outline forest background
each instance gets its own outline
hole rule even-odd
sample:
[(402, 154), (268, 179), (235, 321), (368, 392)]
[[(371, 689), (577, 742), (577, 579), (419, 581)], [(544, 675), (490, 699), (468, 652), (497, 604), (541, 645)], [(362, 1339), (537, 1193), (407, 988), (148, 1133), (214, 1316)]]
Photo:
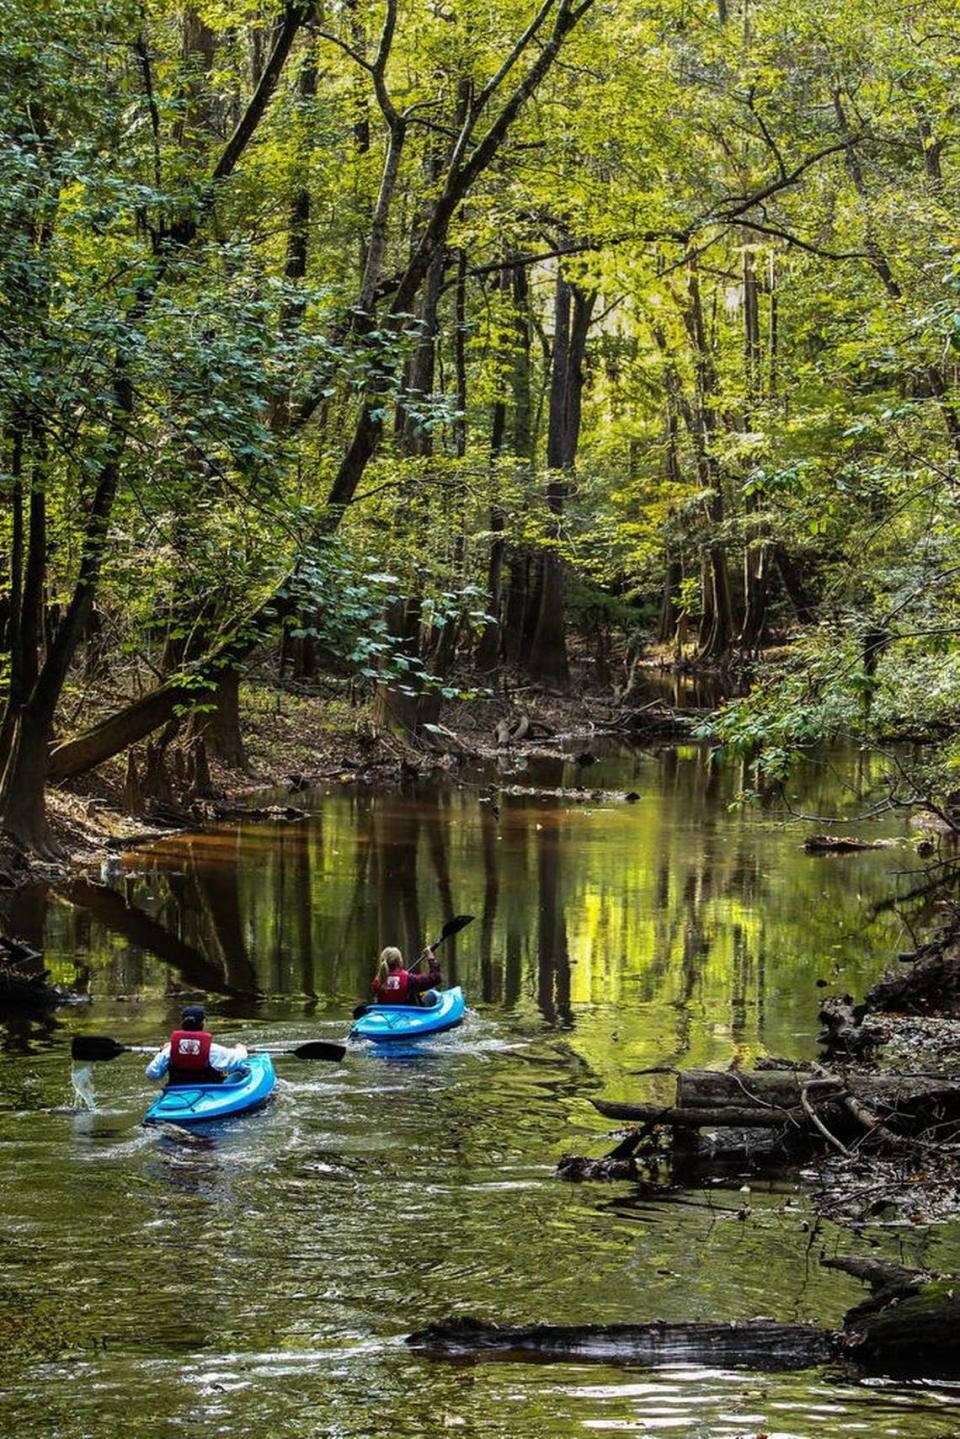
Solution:
[(169, 750), (198, 790), (207, 754), (243, 765), (242, 679), (252, 672), (298, 691), (371, 699), (373, 727), (431, 741), (444, 702), (513, 682), (616, 689), (626, 705), (644, 658), (754, 674), (754, 688), (712, 721), (713, 743), (750, 761), (757, 781), (783, 778), (797, 749), (841, 733), (889, 750), (891, 799), (931, 807), (953, 825), (960, 710), (958, 513), (960, 309), (955, 149), (960, 127), (959, 17), (953, 4), (593, 0), (391, 0), (175, 5), (159, 0), (3, 0), (0, 33), (0, 829), (27, 850), (49, 847), (45, 793), (108, 762), (160, 764)]

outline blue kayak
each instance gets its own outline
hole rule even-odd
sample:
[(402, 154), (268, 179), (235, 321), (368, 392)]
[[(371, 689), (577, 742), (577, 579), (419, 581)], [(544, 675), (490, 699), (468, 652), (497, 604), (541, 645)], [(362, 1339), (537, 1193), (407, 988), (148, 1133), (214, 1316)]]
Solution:
[(408, 1041), (430, 1036), (453, 1028), (462, 1023), (465, 1011), (465, 1002), (462, 989), (457, 986), (440, 992), (438, 1002), (431, 1006), (414, 1006), (391, 1004), (370, 1006), (365, 1014), (355, 1022), (350, 1032), (351, 1037), (364, 1038), (377, 1042)]
[(144, 1117), (143, 1124), (168, 1122), (183, 1125), (242, 1115), (264, 1104), (276, 1085), (276, 1076), (269, 1054), (250, 1054), (243, 1069), (231, 1071), (221, 1083), (196, 1083), (169, 1085), (157, 1096)]

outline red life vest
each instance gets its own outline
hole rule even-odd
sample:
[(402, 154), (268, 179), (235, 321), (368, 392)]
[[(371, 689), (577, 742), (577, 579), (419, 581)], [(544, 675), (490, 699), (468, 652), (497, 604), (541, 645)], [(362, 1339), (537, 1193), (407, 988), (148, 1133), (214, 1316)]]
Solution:
[(386, 978), (380, 982), (378, 992), (378, 1002), (389, 1004), (408, 1004), (410, 1000), (410, 975), (406, 969), (388, 971)]
[(209, 1058), (212, 1036), (208, 1031), (177, 1030), (172, 1032), (170, 1039), (170, 1058), (169, 1065), (171, 1082), (177, 1082), (177, 1078), (182, 1075), (185, 1082), (199, 1080), (210, 1072)]

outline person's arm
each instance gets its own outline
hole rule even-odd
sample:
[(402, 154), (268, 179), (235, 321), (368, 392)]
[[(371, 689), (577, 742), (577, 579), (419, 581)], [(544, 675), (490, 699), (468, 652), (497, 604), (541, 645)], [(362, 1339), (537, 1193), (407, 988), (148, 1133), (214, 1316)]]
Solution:
[(227, 1047), (212, 1041), (210, 1048), (209, 1061), (211, 1068), (228, 1072), (243, 1067), (248, 1057), (248, 1052), (244, 1044), (238, 1044), (232, 1047)]
[(418, 994), (427, 990), (440, 987), (441, 981), (441, 973), (439, 963), (433, 951), (428, 948), (423, 951), (420, 960), (428, 959), (430, 967), (428, 972), (425, 976), (418, 973), (411, 973), (410, 982)]
[(146, 1067), (145, 1072), (146, 1078), (152, 1081), (157, 1081), (163, 1078), (169, 1068), (170, 1046), (168, 1042), (154, 1057)]

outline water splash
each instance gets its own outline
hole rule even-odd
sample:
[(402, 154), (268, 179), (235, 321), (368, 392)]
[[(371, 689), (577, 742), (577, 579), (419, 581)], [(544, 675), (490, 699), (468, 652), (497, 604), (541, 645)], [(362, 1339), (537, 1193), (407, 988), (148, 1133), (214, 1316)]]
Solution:
[(71, 1080), (74, 1092), (74, 1109), (78, 1111), (95, 1111), (97, 1106), (93, 1080), (92, 1066), (88, 1065), (71, 1067)]

